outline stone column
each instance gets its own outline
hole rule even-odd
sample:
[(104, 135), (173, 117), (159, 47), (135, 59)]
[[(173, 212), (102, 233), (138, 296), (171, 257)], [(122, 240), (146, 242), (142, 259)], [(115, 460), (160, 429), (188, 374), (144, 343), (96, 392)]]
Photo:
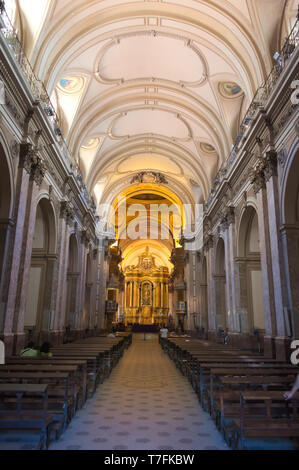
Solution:
[(266, 356), (273, 357), (275, 354), (275, 349), (274, 338), (276, 334), (275, 307), (274, 300), (274, 291), (272, 273), (272, 266), (271, 251), (269, 229), (269, 221), (267, 197), (266, 185), (263, 170), (263, 163), (261, 160), (253, 173), (253, 180), (252, 178), (254, 192), (256, 193), (258, 214), (258, 221), (260, 245), (260, 251), (262, 275), (265, 322), (264, 353)]
[(233, 313), (232, 298), (232, 270), (231, 266), (232, 262), (231, 257), (231, 250), (230, 243), (231, 241), (229, 237), (228, 230), (228, 224), (225, 227), (224, 235), (225, 257), (225, 298), (226, 302), (225, 311), (226, 323), (226, 327), (229, 332), (233, 332), (234, 328), (233, 327), (233, 318), (232, 311)]
[(204, 275), (203, 270), (203, 265), (201, 262), (201, 271), (199, 285), (199, 311), (198, 326), (200, 329), (204, 328), (204, 337), (208, 336), (207, 335), (208, 323), (208, 286), (207, 282), (208, 282)]
[(3, 336), (5, 343), (7, 355), (12, 355), (14, 346), (14, 335), (13, 328), (16, 298), (17, 288), (18, 290), (19, 275), (22, 253), (24, 249), (23, 242), (25, 227), (24, 223), (28, 208), (31, 204), (32, 192), (29, 196), (30, 177), (31, 169), (35, 157), (32, 145), (28, 144), (21, 144), (20, 148), (19, 165), (17, 172), (16, 185), (14, 226), (12, 230), (10, 244), (8, 250), (9, 254), (8, 257), (6, 277), (2, 295), (2, 314), (4, 318), (2, 322), (3, 328)]
[(96, 305), (97, 283), (97, 266), (98, 250), (94, 249), (92, 253), (92, 283), (90, 299), (90, 323), (89, 328), (93, 331), (95, 330), (96, 322)]
[(284, 265), (282, 241), (280, 231), (280, 219), (279, 190), (277, 171), (277, 156), (276, 152), (270, 151), (266, 153), (264, 167), (264, 174), (266, 185), (268, 208), (269, 231), (270, 239), (274, 295), (277, 335), (275, 339), (276, 349), (276, 357), (283, 360), (288, 360), (290, 355), (289, 348), (290, 342), (289, 337), (291, 334), (291, 327), (287, 313), (287, 295), (284, 271)]
[(86, 272), (87, 259), (88, 251), (88, 246), (89, 240), (86, 231), (81, 231), (81, 240), (79, 254), (79, 265), (81, 268), (78, 283), (78, 298), (78, 316), (76, 324), (76, 329), (78, 330), (77, 334), (79, 338), (83, 330), (83, 316), (85, 296)]
[(32, 248), (34, 233), (38, 191), (43, 179), (45, 172), (45, 168), (41, 159), (33, 149), (32, 145), (23, 143), (20, 147), (20, 156), (17, 180), (16, 217), (16, 223), (12, 246), (11, 256), (10, 277), (8, 287), (7, 310), (5, 325), (5, 331), (15, 335), (14, 346), (15, 352), (18, 353), (24, 345), (25, 338), (24, 329), (24, 318), (31, 260)]
[(7, 283), (8, 279), (7, 277), (8, 267), (10, 263), (9, 256), (9, 251), (11, 242), (11, 238), (14, 232), (14, 223), (13, 219), (9, 219), (3, 220), (0, 219), (0, 235), (2, 239), (2, 243), (0, 244), (3, 248), (3, 253), (0, 254), (1, 261), (0, 266), (0, 321), (0, 337), (4, 328), (5, 310), (6, 306), (5, 297), (5, 287)]
[(67, 271), (69, 260), (69, 250), (70, 228), (73, 222), (74, 212), (70, 205), (67, 201), (62, 201), (60, 204), (60, 216), (58, 226), (58, 257), (59, 261), (55, 286), (56, 294), (56, 311), (54, 321), (54, 329), (53, 333), (55, 342), (61, 342), (63, 338), (66, 314), (68, 285), (67, 280)]
[(97, 327), (101, 330), (105, 329), (105, 315), (106, 293), (106, 286), (108, 275), (109, 266), (108, 263), (108, 248), (104, 239), (101, 239), (99, 245), (98, 257), (97, 276), (97, 301), (96, 305), (97, 313)]
[(216, 308), (215, 285), (213, 279), (213, 269), (215, 252), (214, 245), (214, 240), (211, 234), (207, 236), (207, 237), (204, 243), (204, 249), (206, 254), (207, 270), (207, 280), (208, 302), (208, 339), (216, 341)]

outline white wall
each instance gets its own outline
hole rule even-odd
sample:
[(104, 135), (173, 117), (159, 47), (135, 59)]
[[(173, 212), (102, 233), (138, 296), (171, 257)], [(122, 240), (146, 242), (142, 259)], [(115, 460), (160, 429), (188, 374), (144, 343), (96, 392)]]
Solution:
[(255, 328), (265, 329), (264, 306), (263, 297), (262, 274), (260, 270), (252, 270), (251, 273), (251, 279), (252, 299), (253, 319)]
[(28, 292), (26, 305), (24, 325), (27, 326), (35, 326), (36, 322), (38, 305), (39, 297), (39, 291), (41, 283), (42, 271), (42, 266), (32, 266), (30, 269), (29, 281), (28, 286)]

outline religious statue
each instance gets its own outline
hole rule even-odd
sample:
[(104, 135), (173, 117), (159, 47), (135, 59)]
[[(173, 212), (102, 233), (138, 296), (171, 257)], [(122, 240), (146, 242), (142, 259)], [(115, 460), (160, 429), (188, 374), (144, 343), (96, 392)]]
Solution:
[(148, 306), (152, 305), (151, 304), (151, 285), (147, 283), (144, 283), (142, 287), (142, 304)]

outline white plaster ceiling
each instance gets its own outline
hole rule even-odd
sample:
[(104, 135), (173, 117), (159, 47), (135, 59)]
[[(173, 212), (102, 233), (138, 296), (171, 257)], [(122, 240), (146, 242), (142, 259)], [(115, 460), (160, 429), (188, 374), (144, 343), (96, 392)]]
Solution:
[(167, 176), (172, 189), (193, 201), (206, 199), (216, 173), (229, 154), (238, 132), (240, 122), (258, 86), (264, 81), (272, 66), (273, 49), (279, 41), (280, 30), (287, 31), (294, 11), (294, 1), (289, 1), (283, 12), (283, 0), (51, 0), (45, 8), (46, 14), (39, 36), (28, 49), (37, 76), (44, 80), (51, 95), (62, 78), (82, 77), (84, 85), (79, 94), (75, 92), (71, 116), (67, 109), (62, 110), (67, 122), (64, 126), (68, 146), (78, 161), (88, 188), (93, 192), (98, 203), (105, 200), (120, 187), (128, 186), (134, 172), (149, 169), (161, 172)]

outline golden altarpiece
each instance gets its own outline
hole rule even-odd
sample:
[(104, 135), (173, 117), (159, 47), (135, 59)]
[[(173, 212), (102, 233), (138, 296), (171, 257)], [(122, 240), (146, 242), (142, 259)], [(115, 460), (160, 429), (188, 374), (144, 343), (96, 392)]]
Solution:
[(125, 281), (125, 324), (160, 324), (167, 323), (169, 307), (169, 296), (168, 292), (169, 278), (169, 271), (167, 267), (162, 266), (160, 267), (156, 266), (155, 257), (150, 254), (148, 246), (146, 249), (138, 258), (138, 264), (135, 266), (129, 266), (124, 269)]

